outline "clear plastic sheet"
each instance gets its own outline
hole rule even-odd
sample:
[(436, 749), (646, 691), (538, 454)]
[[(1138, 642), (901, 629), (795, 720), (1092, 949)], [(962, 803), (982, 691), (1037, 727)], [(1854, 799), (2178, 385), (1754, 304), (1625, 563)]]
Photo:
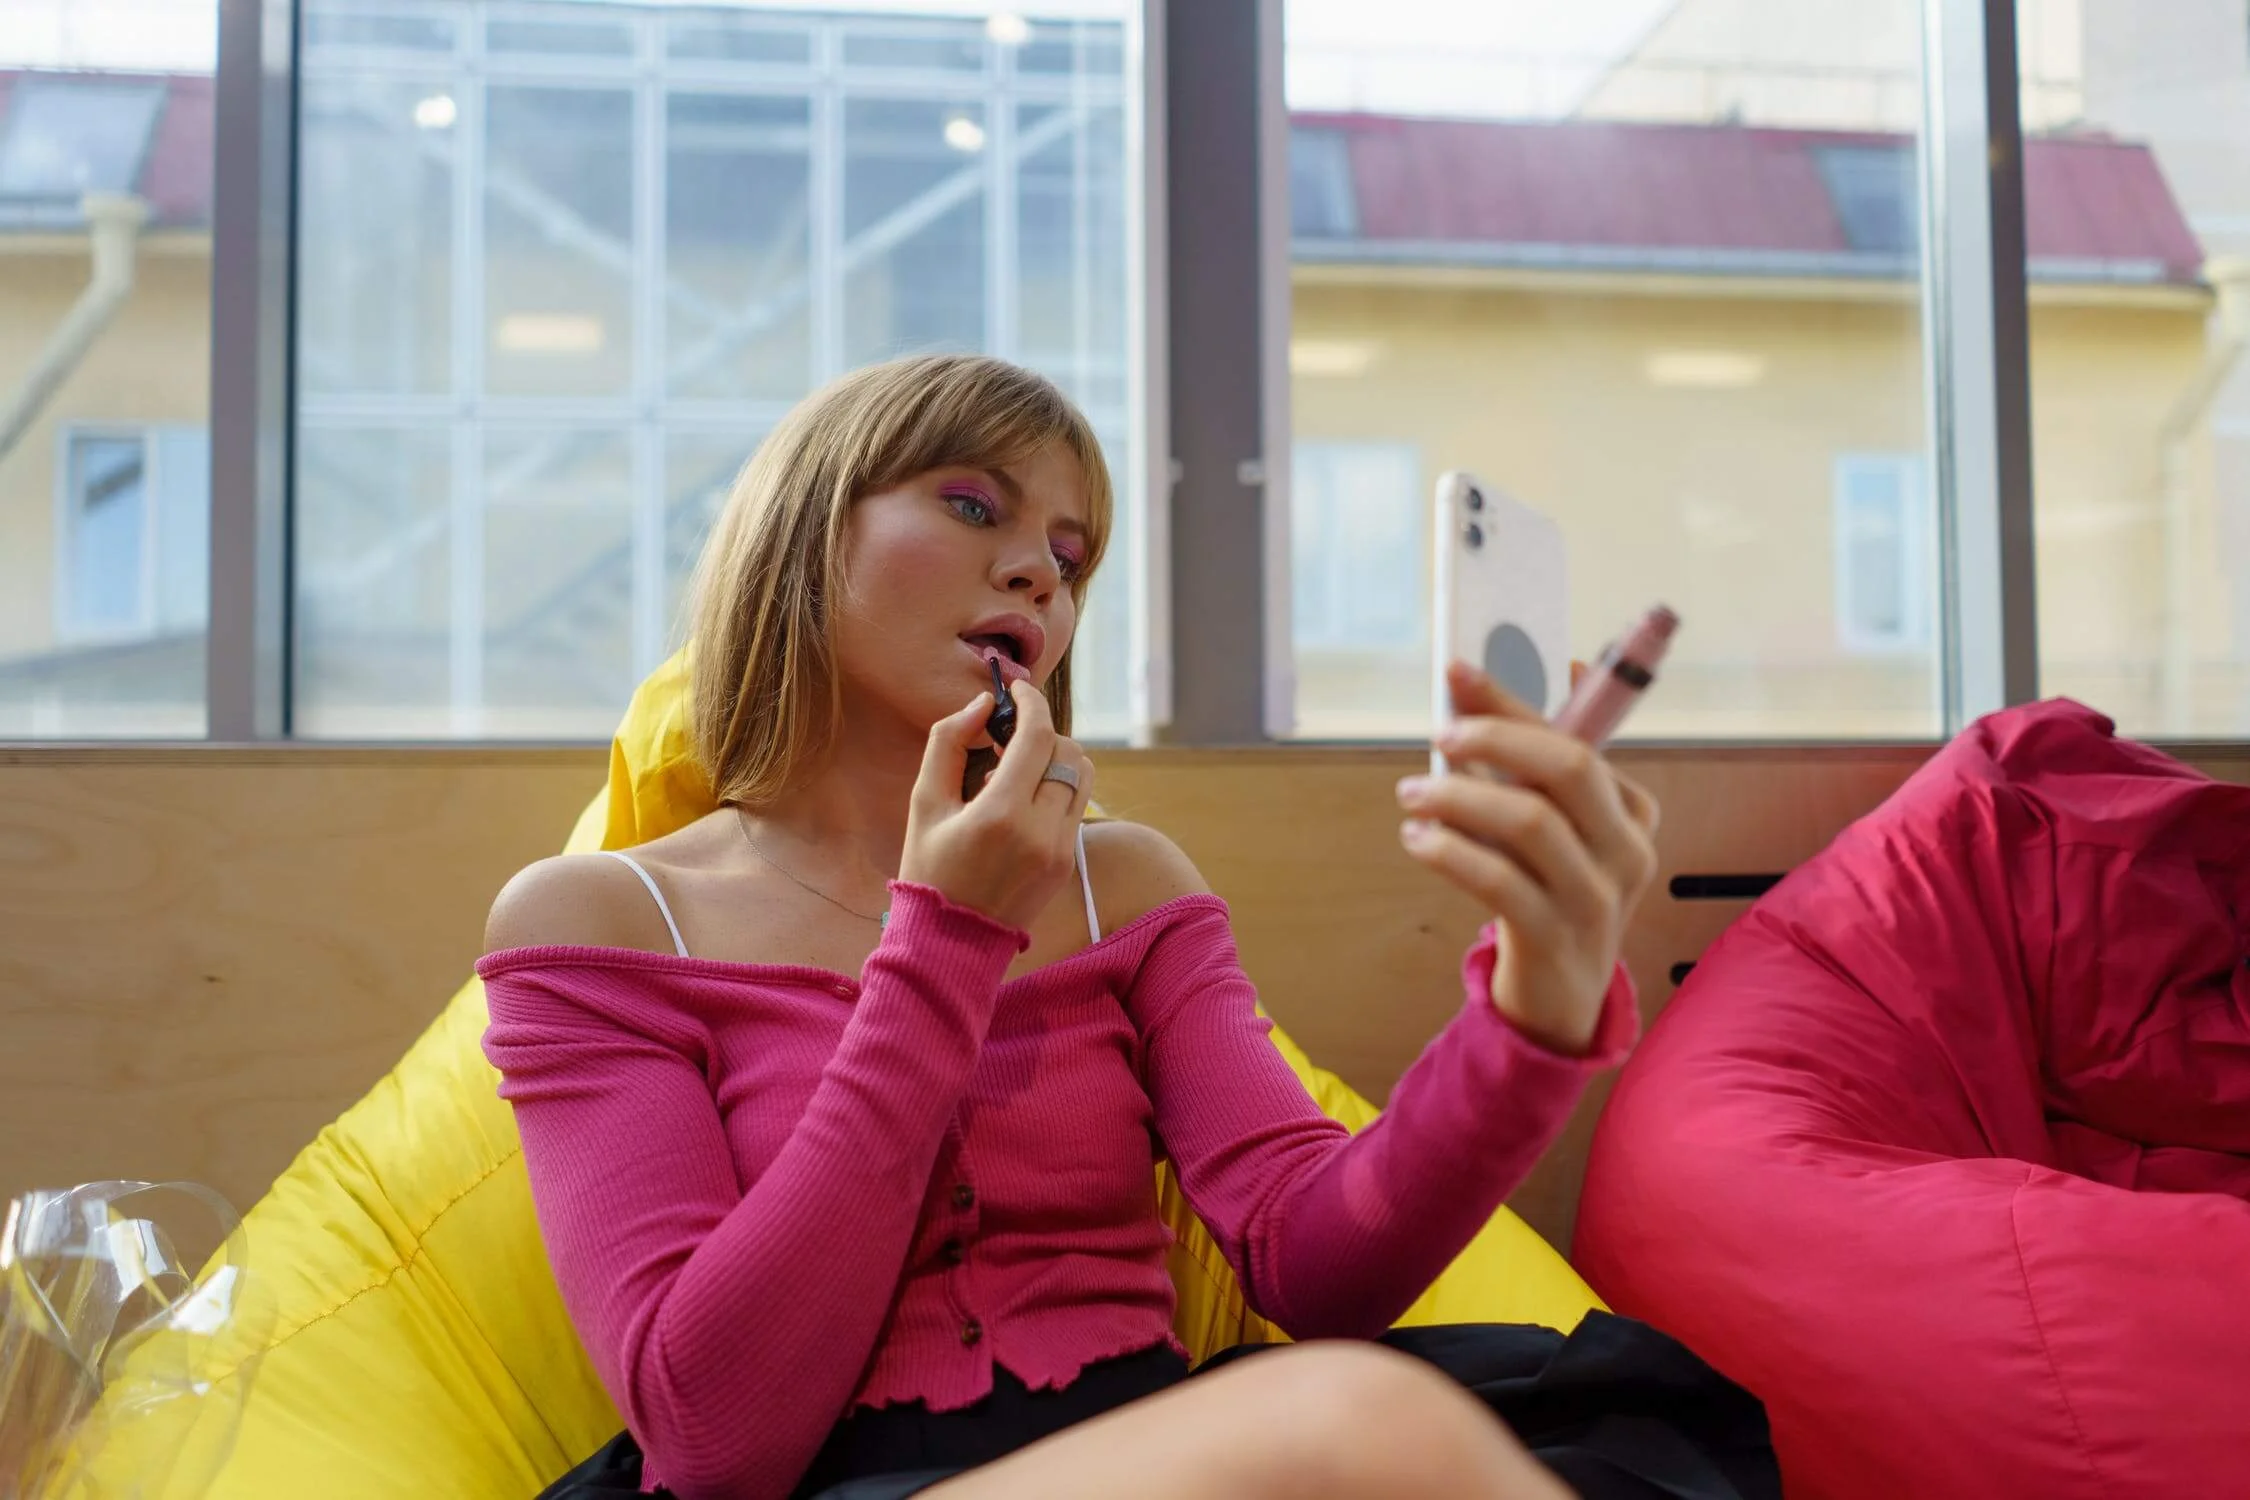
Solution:
[(251, 1291), (246, 1241), (239, 1217), (221, 1196), (195, 1184), (109, 1181), (27, 1193), (8, 1204), (0, 1236), (0, 1500), (190, 1500), (205, 1493), (228, 1454), (265, 1339)]

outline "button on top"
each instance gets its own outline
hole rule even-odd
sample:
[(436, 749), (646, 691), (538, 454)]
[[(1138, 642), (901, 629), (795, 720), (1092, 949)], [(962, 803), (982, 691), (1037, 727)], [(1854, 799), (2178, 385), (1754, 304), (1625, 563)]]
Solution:
[(979, 1320), (972, 1318), (963, 1323), (960, 1332), (961, 1343), (965, 1346), (973, 1346), (981, 1341), (983, 1331)]
[(956, 1185), (952, 1194), (952, 1202), (956, 1209), (965, 1211), (975, 1206), (976, 1196), (974, 1188), (967, 1181)]
[(960, 1238), (950, 1238), (940, 1248), (941, 1257), (945, 1264), (955, 1266), (962, 1264), (966, 1257), (966, 1246)]

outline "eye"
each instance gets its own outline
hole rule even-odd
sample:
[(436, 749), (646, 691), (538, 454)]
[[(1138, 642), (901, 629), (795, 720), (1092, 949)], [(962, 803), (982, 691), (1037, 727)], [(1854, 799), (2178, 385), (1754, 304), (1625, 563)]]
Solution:
[(1083, 563), (1077, 555), (1064, 548), (1056, 548), (1053, 553), (1062, 580), (1066, 583), (1076, 583), (1084, 573)]
[(942, 498), (959, 518), (971, 526), (986, 527), (997, 523), (997, 509), (987, 497), (975, 491), (945, 491)]

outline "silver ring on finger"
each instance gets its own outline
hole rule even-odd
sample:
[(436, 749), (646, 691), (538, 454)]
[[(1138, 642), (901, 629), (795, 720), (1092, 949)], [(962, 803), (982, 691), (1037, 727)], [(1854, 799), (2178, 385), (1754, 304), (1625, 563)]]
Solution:
[(1054, 782), (1063, 785), (1075, 795), (1079, 784), (1079, 774), (1075, 768), (1057, 761), (1050, 763), (1041, 776), (1041, 783)]

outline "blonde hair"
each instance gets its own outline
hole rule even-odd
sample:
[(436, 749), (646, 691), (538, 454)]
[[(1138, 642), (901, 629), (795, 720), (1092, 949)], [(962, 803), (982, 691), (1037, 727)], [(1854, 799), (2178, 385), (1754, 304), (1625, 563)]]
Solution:
[[(689, 612), (690, 727), (693, 745), (719, 802), (759, 807), (779, 797), (833, 742), (841, 721), (841, 694), (835, 671), (831, 612), (845, 585), (842, 568), (848, 511), (855, 501), (940, 467), (1002, 468), (1057, 442), (1074, 456), (1084, 477), (1088, 534), (1085, 564), (1069, 587), (1078, 604), (1110, 535), (1113, 488), (1091, 425), (1054, 384), (1032, 371), (983, 356), (928, 355), (861, 368), (806, 398), (768, 435), (736, 480), (698, 562)], [(1058, 730), (1069, 732), (1071, 655), (1066, 651), (1046, 687)]]

